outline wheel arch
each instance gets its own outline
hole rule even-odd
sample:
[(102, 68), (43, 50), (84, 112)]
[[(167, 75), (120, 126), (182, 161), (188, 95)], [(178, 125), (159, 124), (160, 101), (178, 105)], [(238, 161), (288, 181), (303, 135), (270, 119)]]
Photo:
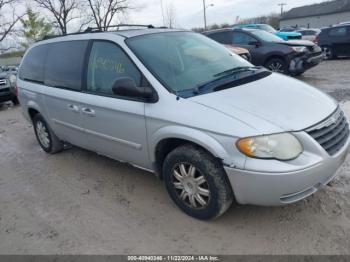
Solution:
[(39, 105), (33, 101), (29, 101), (27, 104), (27, 112), (30, 119), (32, 121), (35, 115), (39, 113), (42, 114), (42, 111)]
[(203, 149), (212, 155), (216, 158), (221, 160), (226, 159), (228, 155), (225, 149), (221, 146), (219, 142), (209, 135), (201, 131), (186, 127), (181, 127), (169, 126), (171, 127), (166, 127), (159, 130), (152, 136), (150, 146), (150, 159), (153, 164), (155, 170), (157, 174), (161, 177), (161, 169), (165, 158), (167, 154), (177, 147), (184, 144), (191, 144), (199, 147)]

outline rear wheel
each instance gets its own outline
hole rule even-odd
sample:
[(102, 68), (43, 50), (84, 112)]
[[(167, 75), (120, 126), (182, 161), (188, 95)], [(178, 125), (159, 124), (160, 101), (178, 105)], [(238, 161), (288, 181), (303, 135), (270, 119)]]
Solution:
[(285, 74), (287, 71), (287, 67), (286, 63), (283, 59), (279, 58), (271, 58), (266, 62), (265, 67), (271, 71)]
[(33, 121), (33, 125), (36, 137), (42, 149), (46, 152), (52, 154), (56, 153), (62, 150), (63, 148), (63, 144), (56, 136), (48, 125), (40, 113), (39, 115), (39, 113), (34, 116)]
[(233, 192), (225, 172), (221, 163), (211, 155), (202, 149), (191, 145), (185, 145), (177, 148), (170, 152), (166, 158), (163, 165), (163, 175), (166, 187), (169, 194), (172, 199), (179, 208), (187, 214), (195, 218), (203, 220), (207, 220), (215, 218), (224, 213), (230, 206), (233, 200)]
[(328, 46), (326, 46), (322, 48), (324, 53), (325, 57), (326, 60), (330, 60), (334, 58), (335, 58), (334, 53), (332, 48)]

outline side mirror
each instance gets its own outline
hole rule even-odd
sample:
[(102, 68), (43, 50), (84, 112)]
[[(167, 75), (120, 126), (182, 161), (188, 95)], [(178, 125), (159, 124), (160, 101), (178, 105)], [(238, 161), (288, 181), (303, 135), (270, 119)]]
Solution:
[(258, 47), (262, 44), (258, 41), (252, 41), (247, 44), (250, 45)]
[(121, 96), (133, 98), (141, 98), (150, 101), (154, 101), (155, 99), (155, 95), (153, 91), (149, 88), (146, 88), (138, 87), (133, 79), (129, 77), (121, 77), (116, 80), (113, 85), (112, 90), (113, 94), (118, 95), (116, 96)]

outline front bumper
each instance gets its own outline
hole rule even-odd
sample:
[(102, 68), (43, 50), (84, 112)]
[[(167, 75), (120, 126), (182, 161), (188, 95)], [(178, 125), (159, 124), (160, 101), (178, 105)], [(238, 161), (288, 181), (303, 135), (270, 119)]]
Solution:
[(311, 68), (317, 65), (325, 59), (325, 57), (323, 53), (322, 53), (315, 55), (309, 54), (302, 56), (296, 57), (292, 59), (291, 60), (289, 68), (289, 72), (294, 75), (302, 73)]
[(15, 97), (15, 93), (12, 87), (8, 86), (0, 86), (0, 102), (5, 102), (11, 100)]
[(324, 185), (328, 184), (336, 175), (337, 170), (345, 160), (350, 146), (350, 137), (342, 149), (336, 155), (327, 158), (317, 164), (310, 167), (285, 173), (271, 172), (260, 172), (236, 169), (231, 167), (224, 167), (227, 174), (235, 195), (236, 201), (241, 204), (250, 204), (268, 206), (282, 205), (296, 202), (309, 196), (314, 193)]

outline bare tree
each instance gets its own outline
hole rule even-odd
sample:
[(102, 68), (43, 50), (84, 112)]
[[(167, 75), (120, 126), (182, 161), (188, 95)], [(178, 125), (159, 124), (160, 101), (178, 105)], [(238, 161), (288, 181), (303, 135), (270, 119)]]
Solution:
[(121, 13), (121, 14), (126, 12), (127, 10), (131, 8), (129, 5), (129, 1), (127, 0), (87, 0), (88, 3), (96, 25), (99, 30), (103, 31), (107, 31), (112, 22), (116, 19), (118, 14)]
[(169, 3), (171, 4), (167, 4), (165, 8), (166, 8), (165, 13), (165, 26), (171, 28), (175, 27), (176, 19), (176, 11), (174, 6), (173, 3)]
[(79, 5), (79, 1), (77, 0), (34, 0), (39, 6), (40, 7), (47, 10), (48, 11), (53, 15), (55, 22), (57, 25), (62, 34), (67, 34), (67, 27), (68, 23), (77, 18), (79, 17), (74, 16), (74, 11), (78, 10)]
[(20, 1), (16, 0), (0, 0), (0, 43), (7, 37), (14, 32), (14, 28), (15, 26), (22, 16), (19, 16), (16, 14), (14, 4)]

